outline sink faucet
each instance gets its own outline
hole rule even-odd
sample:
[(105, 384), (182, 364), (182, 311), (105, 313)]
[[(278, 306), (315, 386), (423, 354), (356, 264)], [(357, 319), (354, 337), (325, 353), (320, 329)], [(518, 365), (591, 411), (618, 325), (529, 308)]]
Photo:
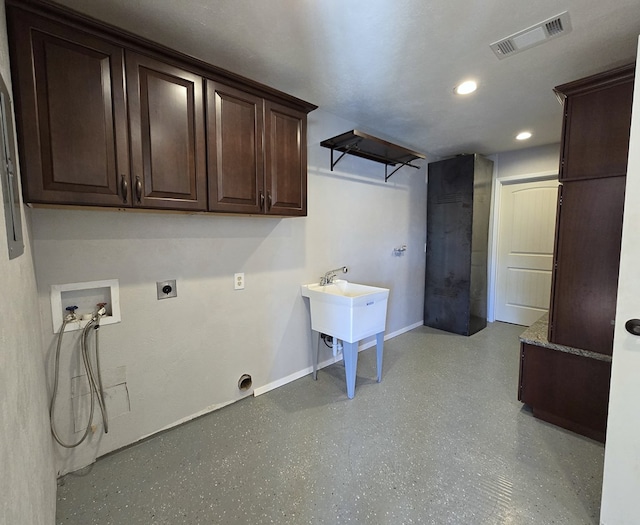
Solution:
[(335, 269), (327, 271), (324, 276), (320, 278), (320, 285), (323, 286), (330, 284), (332, 284), (338, 272), (347, 273), (349, 269), (345, 266)]

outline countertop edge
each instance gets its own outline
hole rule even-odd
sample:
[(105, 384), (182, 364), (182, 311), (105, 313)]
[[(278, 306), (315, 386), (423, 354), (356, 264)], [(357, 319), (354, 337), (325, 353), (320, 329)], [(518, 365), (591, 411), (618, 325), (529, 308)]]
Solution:
[(548, 312), (542, 316), (542, 317), (523, 332), (519, 337), (521, 343), (529, 344), (593, 359), (607, 362), (611, 362), (612, 359), (610, 355), (603, 354), (591, 351), (553, 343), (549, 342), (547, 338), (548, 330)]

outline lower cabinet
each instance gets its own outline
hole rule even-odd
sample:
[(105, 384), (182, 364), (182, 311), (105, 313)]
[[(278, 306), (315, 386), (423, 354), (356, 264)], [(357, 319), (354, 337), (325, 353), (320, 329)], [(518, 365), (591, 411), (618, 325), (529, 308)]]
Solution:
[(610, 361), (570, 353), (552, 348), (534, 345), (522, 342), (521, 347), (521, 354), (518, 399), (530, 407), (535, 417), (604, 443), (606, 433), (607, 415), (611, 369)]

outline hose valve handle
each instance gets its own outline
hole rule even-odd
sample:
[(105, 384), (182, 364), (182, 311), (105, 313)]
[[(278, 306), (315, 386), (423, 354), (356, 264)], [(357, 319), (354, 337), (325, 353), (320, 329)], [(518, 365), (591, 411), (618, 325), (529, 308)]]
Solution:
[(108, 304), (105, 302), (100, 302), (102, 303), (97, 303), (96, 306), (97, 307), (96, 314), (101, 317), (102, 315), (103, 317), (106, 313), (106, 308), (104, 307)]
[(68, 312), (68, 313), (66, 317), (64, 318), (68, 321), (72, 321), (77, 319), (76, 313), (75, 312), (78, 308), (78, 306), (69, 306), (64, 309)]

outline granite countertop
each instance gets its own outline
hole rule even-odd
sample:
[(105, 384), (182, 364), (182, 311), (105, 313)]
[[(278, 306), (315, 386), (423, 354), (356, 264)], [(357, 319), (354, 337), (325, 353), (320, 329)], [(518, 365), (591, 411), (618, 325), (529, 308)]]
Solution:
[(543, 316), (520, 335), (521, 342), (543, 347), (603, 361), (611, 362), (611, 356), (587, 350), (552, 343), (548, 341), (548, 312)]

